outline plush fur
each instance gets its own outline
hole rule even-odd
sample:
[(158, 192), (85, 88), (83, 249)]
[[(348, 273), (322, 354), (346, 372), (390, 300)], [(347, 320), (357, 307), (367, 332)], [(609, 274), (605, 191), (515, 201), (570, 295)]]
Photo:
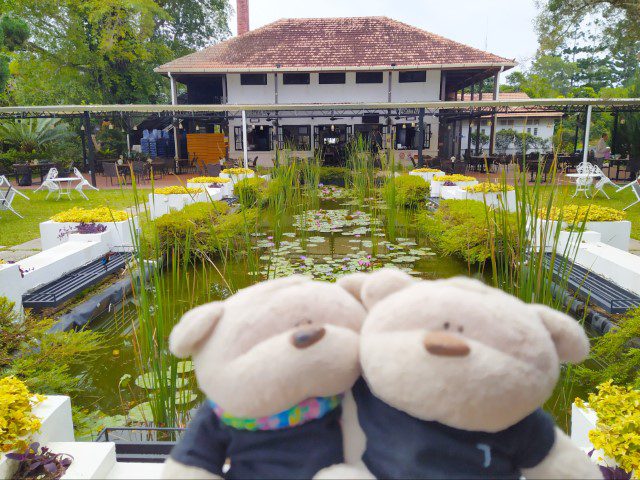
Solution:
[[(418, 419), (437, 422), (461, 430), (499, 432), (519, 422), (536, 410), (551, 394), (559, 376), (559, 363), (565, 361), (579, 362), (588, 355), (589, 342), (581, 326), (574, 320), (547, 307), (527, 304), (499, 290), (488, 287), (478, 281), (462, 278), (432, 281), (418, 281), (397, 270), (385, 269), (370, 274), (345, 277), (341, 282), (369, 311), (361, 332), (360, 358), (364, 376), (373, 393), (387, 404)], [(599, 478), (598, 472), (585, 455), (568, 442), (560, 431), (557, 440), (547, 459), (535, 469), (531, 469), (531, 477)], [(561, 469), (561, 462), (571, 462)]]
[[(361, 373), (358, 359), (359, 333), (366, 311), (354, 297), (339, 285), (313, 281), (301, 275), (259, 283), (242, 290), (223, 302), (215, 302), (198, 307), (185, 314), (170, 336), (170, 349), (176, 356), (183, 357), (192, 356), (199, 387), (205, 394), (225, 411), (237, 417), (257, 418), (276, 414), (312, 397), (325, 397), (348, 392)], [(304, 348), (295, 345), (295, 338), (314, 335), (314, 343)], [(167, 466), (167, 472), (178, 478), (179, 464), (172, 460)], [(195, 474), (185, 469), (182, 478)]]

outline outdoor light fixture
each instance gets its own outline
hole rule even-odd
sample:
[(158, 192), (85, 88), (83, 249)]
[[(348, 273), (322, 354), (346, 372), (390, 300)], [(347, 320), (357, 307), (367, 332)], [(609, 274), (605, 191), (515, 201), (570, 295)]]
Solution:
[(136, 125), (134, 125), (133, 128), (134, 131), (137, 131), (138, 130), (138, 126)]
[(195, 129), (197, 131), (201, 130), (200, 129), (199, 125), (196, 124)]
[(84, 124), (82, 124), (80, 128), (82, 132), (83, 131), (85, 130)]
[(114, 127), (112, 123), (109, 123), (108, 129), (109, 128), (111, 130), (113, 130)]
[(624, 125), (626, 123), (626, 119), (625, 118), (621, 118), (620, 120), (620, 124)]
[(412, 122), (411, 125), (414, 129), (416, 127), (416, 123), (414, 122)]
[(333, 125), (331, 125), (331, 131), (335, 131), (335, 126)]
[(182, 122), (179, 122), (179, 129), (181, 130), (183, 129), (183, 125)]

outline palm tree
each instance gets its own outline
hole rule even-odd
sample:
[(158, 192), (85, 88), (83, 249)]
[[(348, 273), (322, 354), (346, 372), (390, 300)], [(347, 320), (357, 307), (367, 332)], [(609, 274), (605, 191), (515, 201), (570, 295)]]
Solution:
[(58, 119), (24, 119), (0, 124), (0, 141), (6, 143), (22, 152), (33, 152), (53, 143), (67, 139), (71, 134), (66, 124), (61, 124)]

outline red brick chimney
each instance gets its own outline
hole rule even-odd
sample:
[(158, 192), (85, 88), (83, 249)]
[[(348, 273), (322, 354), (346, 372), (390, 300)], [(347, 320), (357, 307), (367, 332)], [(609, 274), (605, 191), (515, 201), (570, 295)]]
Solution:
[(249, 0), (237, 0), (237, 35), (241, 35), (249, 31)]

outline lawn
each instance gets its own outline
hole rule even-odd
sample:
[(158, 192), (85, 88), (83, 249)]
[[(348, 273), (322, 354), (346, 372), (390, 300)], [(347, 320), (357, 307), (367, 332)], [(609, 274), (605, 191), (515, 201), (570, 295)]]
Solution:
[[(31, 200), (27, 200), (17, 195), (14, 200), (13, 206), (24, 218), (20, 218), (8, 211), (0, 211), (0, 246), (13, 246), (39, 237), (39, 223), (48, 220), (52, 215), (76, 206), (78, 207), (91, 208), (102, 206), (108, 206), (115, 209), (121, 209), (132, 206), (135, 202), (132, 189), (112, 189), (114, 190), (84, 191), (90, 200), (82, 199), (77, 193), (73, 192), (71, 200), (64, 197), (60, 200), (56, 200), (52, 194), (49, 199), (45, 199), (47, 192), (43, 191), (37, 192), (22, 190)], [(138, 198), (146, 199), (147, 190), (137, 190)]]
[[(617, 193), (613, 187), (605, 187), (610, 200), (600, 193), (594, 198), (585, 198), (584, 194), (578, 194), (575, 198), (571, 198), (575, 190), (575, 185), (563, 185), (558, 187), (561, 195), (565, 197), (565, 202), (569, 204), (587, 205), (592, 204), (613, 208), (621, 210), (625, 207), (637, 200), (630, 188)], [(631, 237), (640, 240), (640, 202), (626, 211), (628, 220), (632, 223)], [(543, 186), (544, 190), (549, 190), (552, 186)]]

